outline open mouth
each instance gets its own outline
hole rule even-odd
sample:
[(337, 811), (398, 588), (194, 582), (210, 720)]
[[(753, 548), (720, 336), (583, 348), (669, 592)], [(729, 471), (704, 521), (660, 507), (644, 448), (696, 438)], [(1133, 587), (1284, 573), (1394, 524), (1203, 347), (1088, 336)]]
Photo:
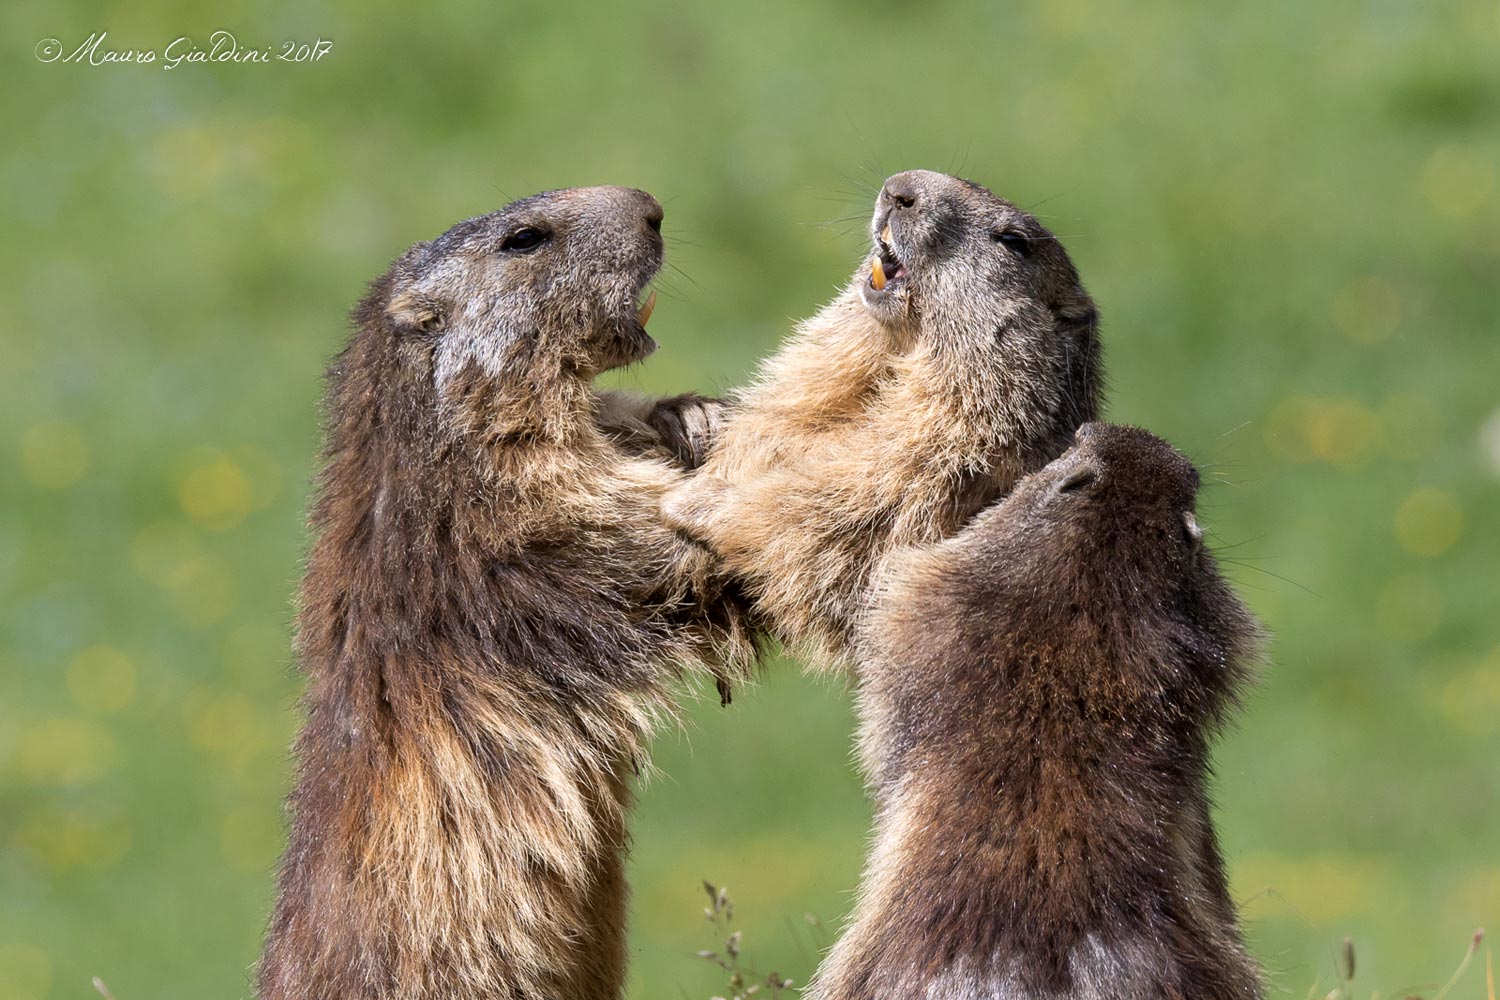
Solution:
[(643, 290), (637, 296), (638, 304), (634, 309), (603, 325), (597, 347), (598, 371), (606, 371), (640, 362), (653, 353), (658, 345), (645, 328), (656, 306), (656, 292)]
[(907, 275), (907, 269), (891, 245), (892, 237), (890, 226), (886, 225), (877, 239), (874, 258), (871, 263), (870, 288), (877, 292), (885, 292), (894, 290), (902, 284)]

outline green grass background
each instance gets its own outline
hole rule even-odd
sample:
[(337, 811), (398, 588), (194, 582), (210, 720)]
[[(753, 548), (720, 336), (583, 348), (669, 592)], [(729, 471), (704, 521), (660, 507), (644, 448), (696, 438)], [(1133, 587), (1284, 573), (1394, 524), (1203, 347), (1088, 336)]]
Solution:
[[(1242, 590), (1278, 636), (1264, 682), (1219, 754), (1221, 826), (1254, 944), (1281, 989), (1301, 997), (1346, 933), (1359, 945), (1361, 984), (1386, 992), (1445, 978), (1478, 925), (1500, 918), (1500, 348), (1500, 11), (1492, 0), (1272, 0), (1257, 4), (925, 3), (450, 3), (417, 10), (386, 1), (87, 4), (73, 0), (0, 7), (0, 835), (0, 996), (86, 997), (100, 974), (121, 1000), (244, 996), (269, 903), (298, 687), (287, 656), (290, 595), (299, 574), (322, 366), (344, 336), (343, 312), (407, 244), (539, 188), (607, 182), (644, 186), (666, 203), (671, 267), (653, 328), (662, 350), (618, 383), (654, 391), (729, 388), (844, 282), (863, 251), (864, 216), (884, 174), (915, 166), (961, 171), (1038, 213), (1065, 239), (1103, 311), (1114, 417), (1171, 437), (1214, 474), (1202, 516)], [(712, 945), (699, 879), (730, 886), (751, 963), (802, 979), (814, 963), (801, 915), (837, 922), (858, 879), (868, 814), (850, 759), (848, 696), (784, 664), (726, 711), (702, 698), (682, 732), (664, 738), (635, 822), (632, 996), (707, 998), (718, 979), (692, 952)], [(150, 48), (225, 27), (253, 46), (323, 37), (335, 45), (319, 65), (90, 66), (38, 62), (33, 46), (50, 36), (72, 48), (99, 29), (118, 47)]]

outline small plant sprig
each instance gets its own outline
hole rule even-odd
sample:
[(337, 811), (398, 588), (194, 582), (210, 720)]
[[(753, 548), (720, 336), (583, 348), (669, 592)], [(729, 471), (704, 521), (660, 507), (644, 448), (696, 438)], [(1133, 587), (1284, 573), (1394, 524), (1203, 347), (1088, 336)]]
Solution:
[[(1346, 937), (1335, 963), (1335, 968), (1338, 984), (1320, 1000), (1355, 1000), (1353, 983), (1355, 974), (1355, 953), (1353, 939)], [(1485, 932), (1482, 928), (1475, 931), (1471, 938), (1469, 946), (1457, 968), (1445, 983), (1431, 995), (1431, 1000), (1445, 1000), (1465, 973), (1484, 941)], [(1488, 950), (1485, 957), (1486, 989), (1488, 1000), (1497, 1000), (1493, 965)], [(1404, 1000), (1424, 1000), (1425, 991), (1418, 988), (1399, 991), (1398, 996)], [(1309, 1000), (1314, 1000), (1319, 986), (1315, 985), (1309, 993)], [(1379, 1000), (1380, 993), (1371, 993), (1372, 1000)]]
[(776, 971), (763, 974), (747, 966), (742, 960), (743, 932), (733, 929), (734, 906), (726, 888), (717, 887), (705, 879), (703, 886), (710, 900), (710, 905), (704, 909), (705, 919), (714, 927), (716, 936), (723, 940), (722, 951), (701, 950), (696, 953), (699, 958), (713, 963), (727, 974), (728, 995), (716, 995), (710, 1000), (747, 1000), (752, 997), (777, 999), (796, 992), (792, 980), (784, 978)]

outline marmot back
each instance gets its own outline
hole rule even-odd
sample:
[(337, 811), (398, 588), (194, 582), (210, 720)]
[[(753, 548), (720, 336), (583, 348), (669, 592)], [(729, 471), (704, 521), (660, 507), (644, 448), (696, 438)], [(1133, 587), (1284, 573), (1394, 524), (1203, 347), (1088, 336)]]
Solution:
[(297, 645), (308, 683), (287, 852), (258, 982), (265, 1000), (472, 998), (476, 1000), (614, 1000), (624, 976), (626, 810), (652, 718), (670, 709), (667, 687), (682, 665), (735, 663), (745, 651), (733, 613), (719, 601), (709, 560), (660, 522), (661, 497), (684, 478), (679, 468), (622, 445), (617, 426), (628, 409), (633, 438), (692, 421), (654, 420), (652, 408), (595, 393), (592, 377), (650, 353), (639, 296), (662, 262), (661, 209), (650, 195), (621, 187), (550, 191), (458, 225), (401, 256), (354, 311), (355, 332), (329, 372), (326, 461), (311, 518), (315, 539), (301, 593)]
[(873, 251), (840, 297), (803, 325), (737, 400), (700, 473), (668, 499), (668, 521), (711, 548), (744, 586), (773, 632), (817, 662), (847, 662), (852, 631), (871, 571), (890, 548), (947, 537), (1027, 471), (1039, 468), (1064, 449), (1077, 425), (1096, 416), (1102, 391), (1096, 311), (1062, 245), (1035, 218), (973, 183), (933, 172), (913, 171), (888, 178), (877, 200), (872, 225)]
[(878, 803), (874, 846), (850, 928), (831, 953), (807, 995), (816, 1000), (917, 996), (948, 1000), (988, 997), (1010, 1000), (1248, 1000), (1262, 995), (1256, 966), (1245, 952), (1209, 812), (1209, 745), (1246, 684), (1261, 634), (1253, 618), (1218, 573), (1193, 516), (1199, 475), (1181, 454), (1142, 430), (1089, 424), (1079, 431), (1075, 446), (950, 540), (896, 554), (887, 565), (862, 632), (858, 676), (864, 764)]

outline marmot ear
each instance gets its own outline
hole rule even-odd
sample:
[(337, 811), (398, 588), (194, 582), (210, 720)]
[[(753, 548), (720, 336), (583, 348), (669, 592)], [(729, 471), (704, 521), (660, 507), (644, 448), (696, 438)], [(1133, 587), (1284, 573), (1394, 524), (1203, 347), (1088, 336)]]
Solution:
[(416, 291), (409, 289), (396, 294), (387, 307), (386, 316), (399, 333), (430, 333), (442, 327), (444, 319), (441, 308), (434, 300)]

